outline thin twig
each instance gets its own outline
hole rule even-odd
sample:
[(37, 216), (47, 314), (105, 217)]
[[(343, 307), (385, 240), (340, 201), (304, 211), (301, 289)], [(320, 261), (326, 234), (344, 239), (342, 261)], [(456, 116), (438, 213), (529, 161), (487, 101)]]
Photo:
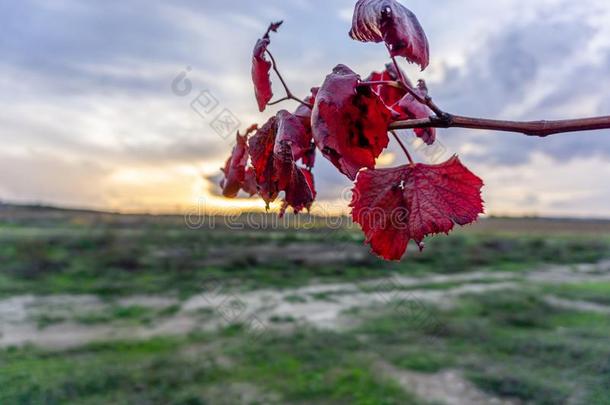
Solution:
[[(296, 101), (309, 108), (313, 110), (313, 106), (294, 96), (280, 72), (277, 66), (276, 60), (268, 49), (266, 52), (270, 58), (272, 63), (272, 67), (274, 71), (278, 77), (284, 88), (287, 96), (273, 103), (276, 104), (281, 101), (292, 100)], [(274, 104), (269, 103), (270, 106)]]
[(427, 106), (439, 117), (443, 117), (446, 113), (442, 110), (435, 104), (430, 96), (423, 97), (413, 88), (408, 84), (408, 82), (404, 76), (395, 56), (392, 55), (390, 47), (386, 44), (387, 48), (396, 71), (400, 82), (402, 83), (407, 92), (413, 96), (417, 101)]
[(272, 62), (272, 67), (276, 74), (280, 80), (286, 92), (289, 98), (292, 94), (281, 74), (278, 69), (276, 61), (272, 54), (269, 50), (266, 50), (266, 52), (270, 58)]
[(412, 166), (416, 164), (415, 163), (407, 148), (406, 147), (400, 139), (397, 133), (393, 130), (391, 131), (390, 131), (404, 152), (407, 158)]
[(424, 128), (462, 128), (499, 131), (520, 133), (530, 136), (544, 137), (561, 133), (576, 132), (605, 129), (610, 129), (610, 116), (606, 116), (578, 119), (550, 121), (511, 121), (477, 118), (445, 114), (444, 118), (434, 117), (422, 119), (399, 121), (394, 122), (389, 126), (389, 130)]
[(280, 103), (291, 99), (291, 98), (287, 96), (285, 97), (284, 97), (275, 101), (269, 102), (266, 104), (271, 106), (275, 105), (280, 104)]
[(298, 102), (304, 106), (308, 107), (309, 109), (313, 110), (313, 105), (310, 104), (294, 96), (290, 96), (290, 100), (291, 99)]
[(392, 52), (390, 47), (386, 42), (386, 47), (393, 63), (395, 69), (397, 73), (398, 78), (405, 86), (406, 87), (411, 87), (407, 85), (407, 81), (402, 72), (398, 63), (396, 59), (392, 54)]

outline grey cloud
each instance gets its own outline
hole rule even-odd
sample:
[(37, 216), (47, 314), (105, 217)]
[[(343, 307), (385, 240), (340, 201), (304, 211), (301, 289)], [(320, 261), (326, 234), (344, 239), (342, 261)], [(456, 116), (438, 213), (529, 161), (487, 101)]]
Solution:
[[(217, 136), (209, 126), (195, 118), (193, 128), (185, 126), (183, 122), (171, 120), (167, 122), (149, 122), (142, 133), (124, 137), (111, 144), (86, 136), (87, 122), (80, 117), (85, 117), (92, 112), (85, 109), (72, 111), (64, 117), (50, 118), (55, 110), (50, 110), (40, 117), (34, 112), (22, 114), (0, 112), (0, 119), (3, 124), (0, 128), (0, 140), (14, 147), (30, 150), (44, 149), (60, 155), (86, 156), (89, 161), (103, 162), (111, 165), (168, 164), (175, 163), (194, 164), (203, 160), (217, 160), (222, 157), (231, 141), (224, 140)], [(123, 130), (122, 126), (116, 126), (115, 131)], [(66, 110), (77, 107), (65, 106)], [(128, 122), (136, 123), (125, 117)]]
[[(540, 15), (528, 22), (512, 26), (494, 38), (490, 38), (483, 47), (473, 52), (467, 64), (462, 71), (450, 70), (442, 83), (433, 83), (432, 90), (437, 101), (450, 111), (469, 115), (519, 120), (568, 118), (565, 111), (577, 111), (581, 98), (591, 94), (603, 92), (608, 86), (600, 86), (600, 83), (610, 83), (606, 72), (610, 71), (610, 57), (601, 66), (593, 66), (582, 59), (582, 51), (594, 37), (595, 31), (584, 20), (566, 21), (556, 16), (549, 16), (547, 11), (544, 19)], [(481, 146), (484, 151), (473, 156), (482, 161), (502, 165), (515, 165), (527, 162), (532, 154), (538, 152), (562, 159), (598, 154), (610, 156), (610, 138), (597, 134), (564, 135), (543, 140), (516, 135), (453, 130), (441, 135), (451, 147), (458, 150), (461, 143), (472, 142)], [(506, 115), (506, 108), (524, 103), (527, 97), (541, 91), (549, 92), (542, 99), (518, 116)], [(589, 114), (597, 113), (597, 109)]]

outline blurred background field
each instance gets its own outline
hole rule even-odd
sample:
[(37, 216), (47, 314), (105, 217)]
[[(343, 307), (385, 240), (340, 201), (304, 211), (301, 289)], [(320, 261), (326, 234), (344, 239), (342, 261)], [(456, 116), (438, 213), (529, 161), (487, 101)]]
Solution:
[(284, 223), (261, 214), (224, 218), (130, 215), (5, 205), (0, 208), (0, 404), (475, 404), (479, 403), (610, 404), (610, 221), (488, 218), (446, 237), (432, 238), (423, 253), (412, 250), (401, 263), (385, 263), (370, 256), (358, 229), (345, 218), (289, 217)]

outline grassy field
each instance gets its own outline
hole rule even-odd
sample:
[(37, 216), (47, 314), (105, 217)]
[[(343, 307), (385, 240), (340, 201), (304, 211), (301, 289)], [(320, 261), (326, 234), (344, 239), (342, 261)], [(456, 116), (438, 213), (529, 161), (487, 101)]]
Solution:
[(124, 216), (96, 213), (17, 207), (0, 207), (0, 404), (428, 404), (459, 403), (610, 404), (610, 267), (606, 261), (610, 256), (610, 222), (528, 219), (489, 219), (448, 236), (430, 239), (423, 254), (413, 251), (400, 263), (384, 263), (369, 255), (359, 231), (348, 222), (330, 228), (319, 218), (280, 227), (258, 226), (270, 217), (260, 216), (255, 224), (236, 217), (228, 223), (216, 217), (215, 227), (188, 228), (183, 217)]

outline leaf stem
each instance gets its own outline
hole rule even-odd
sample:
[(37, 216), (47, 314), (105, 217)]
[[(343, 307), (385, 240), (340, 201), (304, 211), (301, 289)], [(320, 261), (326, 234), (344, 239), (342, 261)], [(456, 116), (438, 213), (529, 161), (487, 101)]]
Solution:
[(423, 97), (412, 87), (408, 83), (402, 72), (395, 56), (392, 55), (390, 47), (386, 44), (389, 53), (395, 69), (396, 69), (399, 80), (403, 85), (407, 92), (413, 96), (417, 101), (427, 106), (435, 113), (437, 117), (442, 117), (446, 114), (435, 104), (430, 96)]
[(313, 109), (312, 105), (303, 101), (295, 96), (294, 95), (289, 88), (286, 82), (280, 72), (275, 59), (269, 50), (267, 48), (266, 52), (270, 58), (272, 63), (272, 67), (274, 71), (278, 77), (284, 88), (287, 96), (272, 103), (268, 103), (268, 105), (272, 105), (277, 104), (283, 101), (290, 100), (294, 100), (311, 109)]
[(287, 96), (285, 97), (284, 97), (275, 101), (269, 102), (268, 101), (267, 105), (275, 105), (279, 104), (283, 102), (291, 99), (291, 98)]
[(392, 130), (393, 131), (390, 131), (404, 152), (411, 166), (415, 166), (415, 163), (407, 148), (406, 147), (400, 139), (396, 131)]

